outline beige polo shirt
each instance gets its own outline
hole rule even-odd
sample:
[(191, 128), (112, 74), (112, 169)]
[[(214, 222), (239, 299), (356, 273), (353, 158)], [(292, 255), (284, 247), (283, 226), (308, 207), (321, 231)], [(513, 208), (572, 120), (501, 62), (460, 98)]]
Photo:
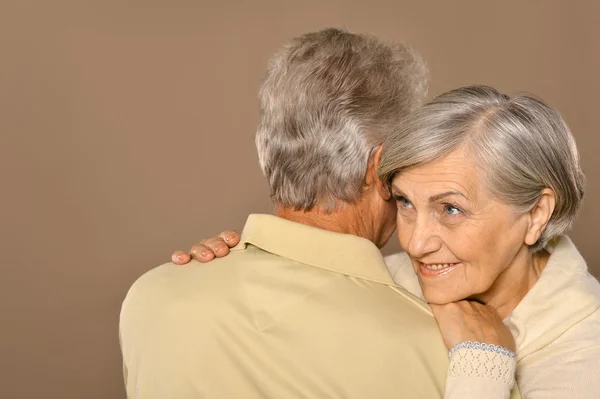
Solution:
[(128, 397), (139, 399), (238, 398), (354, 398), (358, 399), (411, 398), (441, 398), (448, 364), (447, 352), (429, 308), (421, 300), (394, 284), (378, 248), (368, 240), (356, 236), (335, 233), (292, 222), (270, 215), (250, 215), (243, 231), (241, 242), (228, 256), (206, 264), (195, 263), (185, 267), (167, 264), (151, 270), (133, 284), (123, 304), (120, 323), (120, 332)]

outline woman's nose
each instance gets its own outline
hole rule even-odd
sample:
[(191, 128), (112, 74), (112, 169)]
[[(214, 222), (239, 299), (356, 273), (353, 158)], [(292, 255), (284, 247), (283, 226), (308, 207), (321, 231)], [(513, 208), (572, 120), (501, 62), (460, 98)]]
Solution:
[(427, 218), (421, 218), (415, 223), (406, 251), (413, 257), (419, 258), (431, 253), (435, 252), (441, 248), (441, 241), (436, 231), (435, 222)]

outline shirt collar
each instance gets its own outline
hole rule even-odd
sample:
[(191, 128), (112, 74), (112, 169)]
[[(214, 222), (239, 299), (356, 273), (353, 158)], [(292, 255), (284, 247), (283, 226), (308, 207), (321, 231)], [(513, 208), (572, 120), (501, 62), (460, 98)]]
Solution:
[(301, 263), (333, 272), (388, 285), (395, 285), (383, 259), (380, 250), (370, 241), (364, 238), (348, 234), (337, 233), (290, 221), (276, 216), (263, 214), (253, 214), (248, 217), (238, 247), (243, 248), (250, 244), (270, 253)]

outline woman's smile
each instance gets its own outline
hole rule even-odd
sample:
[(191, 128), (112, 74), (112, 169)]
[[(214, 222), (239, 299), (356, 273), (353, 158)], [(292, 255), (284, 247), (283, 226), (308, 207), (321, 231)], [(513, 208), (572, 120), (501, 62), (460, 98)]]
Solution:
[(444, 276), (450, 274), (461, 266), (462, 266), (462, 262), (452, 263), (428, 263), (418, 262), (419, 266), (419, 274), (424, 278), (434, 278)]

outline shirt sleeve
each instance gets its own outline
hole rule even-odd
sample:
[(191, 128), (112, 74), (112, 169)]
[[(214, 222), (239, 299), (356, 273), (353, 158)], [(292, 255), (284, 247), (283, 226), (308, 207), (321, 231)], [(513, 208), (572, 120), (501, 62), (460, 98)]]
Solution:
[(452, 353), (448, 370), (444, 399), (511, 399), (511, 390), (514, 386), (515, 378), (516, 361), (514, 357), (502, 353), (480, 349), (470, 348), (460, 348)]

